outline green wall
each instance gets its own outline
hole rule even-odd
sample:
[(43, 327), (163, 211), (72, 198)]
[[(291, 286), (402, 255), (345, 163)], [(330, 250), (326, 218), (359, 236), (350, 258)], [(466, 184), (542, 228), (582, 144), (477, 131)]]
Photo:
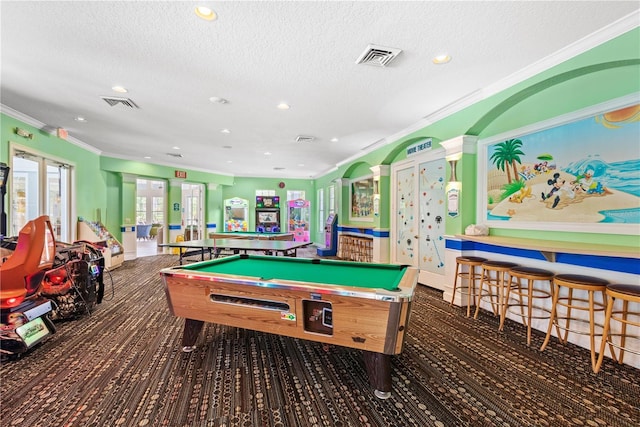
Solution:
[[(304, 190), (312, 204), (312, 240), (321, 241), (321, 231), (317, 227), (316, 189), (327, 189), (338, 177), (346, 180), (371, 174), (370, 166), (390, 164), (406, 159), (405, 148), (419, 138), (432, 137), (434, 150), (440, 146), (440, 142), (463, 135), (475, 135), (481, 140), (627, 95), (640, 93), (640, 27), (628, 32), (495, 94), (487, 94), (478, 102), (407, 135), (313, 180), (285, 179), (286, 189), (277, 187), (281, 179), (236, 177), (187, 169), (188, 181), (206, 184), (206, 223), (215, 223), (222, 229), (223, 199), (241, 197), (250, 201), (250, 227), (255, 225), (255, 189), (273, 189), (285, 201), (287, 190)], [(80, 217), (95, 218), (97, 208), (101, 210), (103, 221), (117, 236), (126, 214), (130, 209), (123, 185), (123, 173), (149, 178), (173, 180), (175, 168), (139, 162), (103, 157), (2, 114), (0, 150), (0, 160), (8, 163), (9, 141), (14, 141), (37, 151), (74, 164), (76, 168), (77, 212)], [(464, 155), (458, 166), (458, 174), (462, 181), (462, 214), (458, 219), (447, 222), (447, 234), (461, 233), (468, 224), (476, 221), (475, 205), (477, 170), (476, 155)], [(640, 236), (518, 230), (493, 228), (491, 234), (509, 236), (534, 237), (543, 239), (638, 246)], [(382, 227), (388, 226), (391, 197), (390, 179), (383, 179), (381, 189), (381, 200), (387, 213), (381, 221), (377, 219), (373, 226)], [(340, 224), (348, 224), (349, 212), (349, 194), (348, 185), (335, 189), (341, 193), (342, 206), (338, 207)], [(33, 140), (18, 137), (13, 130), (17, 126), (34, 133)], [(287, 211), (283, 206), (281, 213), (284, 220)], [(351, 225), (372, 226), (371, 222)], [(175, 223), (176, 219), (170, 216), (170, 222)]]

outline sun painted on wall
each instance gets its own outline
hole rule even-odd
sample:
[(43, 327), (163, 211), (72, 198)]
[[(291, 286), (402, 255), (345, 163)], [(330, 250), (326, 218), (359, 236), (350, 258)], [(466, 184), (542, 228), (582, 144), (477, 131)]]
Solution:
[(610, 223), (640, 224), (640, 103), (568, 123), (487, 145), (486, 160), (486, 220), (500, 222), (574, 223), (585, 224)]

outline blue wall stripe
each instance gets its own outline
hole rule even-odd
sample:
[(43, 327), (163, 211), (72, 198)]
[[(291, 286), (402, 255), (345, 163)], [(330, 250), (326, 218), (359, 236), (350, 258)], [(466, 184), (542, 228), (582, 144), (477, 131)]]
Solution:
[(181, 225), (170, 224), (169, 226), (169, 230), (180, 230), (182, 228)]
[(381, 238), (379, 237), (388, 238), (389, 236), (389, 231), (375, 230), (367, 228), (350, 227), (342, 226), (338, 226), (337, 228), (339, 232), (346, 232), (357, 233), (371, 236)]
[(564, 263), (588, 267), (609, 270), (635, 274), (640, 274), (640, 260), (627, 258), (604, 256), (558, 253), (555, 261)]
[(212, 228), (217, 228), (217, 227), (216, 223), (207, 223), (206, 226), (207, 229)]
[[(640, 274), (640, 260), (633, 258), (628, 258), (594, 255), (574, 254), (558, 252), (556, 254), (556, 262), (572, 265), (635, 274)], [(445, 246), (448, 249), (463, 251), (471, 251), (473, 250), (499, 254), (546, 261), (546, 259), (541, 251), (500, 246), (477, 242), (446, 239)]]

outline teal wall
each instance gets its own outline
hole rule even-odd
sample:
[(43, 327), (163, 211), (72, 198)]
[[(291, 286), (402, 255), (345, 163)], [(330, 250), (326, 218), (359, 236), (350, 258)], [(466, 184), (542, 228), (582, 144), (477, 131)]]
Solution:
[[(321, 241), (321, 231), (317, 227), (316, 189), (323, 188), (327, 197), (327, 189), (338, 177), (347, 180), (371, 174), (370, 166), (387, 165), (406, 159), (405, 148), (419, 138), (432, 137), (434, 149), (440, 147), (440, 142), (463, 135), (473, 135), (483, 139), (569, 113), (630, 94), (640, 94), (640, 28), (636, 28), (624, 34), (495, 94), (488, 94), (478, 102), (407, 135), (313, 180), (285, 179), (286, 189), (277, 188), (281, 179), (235, 177), (198, 171), (187, 170), (189, 182), (200, 182), (207, 185), (206, 200), (207, 223), (215, 223), (222, 229), (223, 199), (241, 197), (250, 201), (250, 227), (255, 225), (255, 189), (272, 189), (285, 201), (287, 190), (304, 190), (312, 204), (312, 236), (315, 241)], [(139, 162), (103, 157), (50, 135), (3, 114), (1, 120), (0, 160), (8, 163), (9, 141), (14, 141), (37, 151), (71, 162), (76, 166), (77, 209), (78, 215), (93, 218), (97, 209), (101, 209), (103, 221), (116, 235), (130, 210), (127, 193), (122, 181), (123, 173), (158, 179), (173, 180), (175, 168)], [(477, 168), (475, 155), (464, 155), (458, 166), (458, 177), (462, 180), (461, 216), (447, 222), (447, 234), (461, 233), (467, 225), (476, 221), (476, 192)], [(494, 228), (491, 234), (507, 236), (534, 237), (542, 239), (639, 246), (639, 236), (517, 230)], [(343, 186), (335, 189), (341, 193), (342, 206), (338, 208), (340, 224), (382, 227), (389, 227), (390, 180), (385, 178), (381, 183), (381, 208), (387, 211), (373, 223), (349, 224), (349, 187)], [(34, 133), (33, 141), (19, 137), (12, 130), (18, 126)], [(180, 201), (178, 193), (170, 189), (169, 199)], [(179, 222), (172, 215), (170, 210), (170, 223)], [(284, 206), (281, 213), (286, 217)]]

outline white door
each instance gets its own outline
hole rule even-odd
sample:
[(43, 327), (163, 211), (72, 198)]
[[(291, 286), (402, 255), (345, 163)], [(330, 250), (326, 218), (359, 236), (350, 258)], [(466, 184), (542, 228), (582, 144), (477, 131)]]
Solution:
[(393, 214), (392, 235), (392, 262), (400, 264), (405, 264), (418, 267), (419, 258), (418, 231), (417, 186), (415, 168), (413, 162), (393, 170), (392, 174), (394, 187), (393, 192), (395, 211)]
[(204, 220), (203, 212), (204, 194), (204, 184), (185, 184), (182, 184), (182, 203), (183, 207), (182, 218), (185, 234), (185, 240), (193, 240), (204, 239), (204, 228), (203, 224)]
[(440, 289), (444, 289), (445, 261), (444, 257), (445, 243), (445, 183), (446, 162), (443, 154), (438, 151), (426, 156), (403, 162), (392, 166), (392, 205), (394, 209), (391, 227), (391, 263), (411, 265), (420, 269), (419, 282)]
[(445, 178), (446, 164), (443, 158), (419, 164), (419, 237), (419, 252), (420, 256), (419, 265), (421, 270), (444, 275), (445, 225)]

